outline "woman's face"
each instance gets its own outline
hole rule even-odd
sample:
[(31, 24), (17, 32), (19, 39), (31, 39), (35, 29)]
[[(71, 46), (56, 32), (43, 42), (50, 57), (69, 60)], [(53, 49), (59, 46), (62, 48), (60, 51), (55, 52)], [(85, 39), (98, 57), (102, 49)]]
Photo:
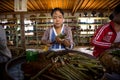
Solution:
[(62, 13), (59, 12), (61, 11), (56, 11), (54, 12), (52, 18), (53, 16), (53, 22), (55, 27), (61, 27), (63, 23), (64, 18), (63, 17)]

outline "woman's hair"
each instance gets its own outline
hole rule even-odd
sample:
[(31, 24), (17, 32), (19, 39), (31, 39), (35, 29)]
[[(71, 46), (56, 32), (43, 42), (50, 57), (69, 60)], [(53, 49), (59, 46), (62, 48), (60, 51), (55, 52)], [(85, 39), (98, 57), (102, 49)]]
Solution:
[(53, 16), (53, 13), (57, 11), (59, 11), (64, 17), (64, 13), (62, 9), (60, 8), (54, 8), (53, 10), (52, 8), (51, 16)]
[(120, 4), (119, 4), (114, 8), (113, 15), (114, 16), (113, 20), (115, 23), (120, 24)]

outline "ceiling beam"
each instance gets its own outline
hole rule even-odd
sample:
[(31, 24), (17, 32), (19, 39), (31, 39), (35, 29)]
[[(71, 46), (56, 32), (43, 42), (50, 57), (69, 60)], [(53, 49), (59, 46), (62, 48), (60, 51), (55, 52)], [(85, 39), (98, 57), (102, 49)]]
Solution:
[(104, 7), (105, 10), (105, 7), (108, 7), (108, 9), (112, 9), (110, 8), (114, 9), (114, 7), (118, 4), (120, 4), (120, 1), (119, 0), (113, 1), (112, 0), (108, 2)]
[(0, 5), (0, 10), (3, 10), (1, 11), (6, 12), (8, 8), (7, 7), (3, 7), (3, 5)]
[(42, 5), (38, 4), (38, 0), (34, 0), (33, 3), (37, 9), (38, 8), (40, 11), (41, 7), (40, 6)]
[(28, 1), (29, 5), (33, 8), (30, 10), (35, 10), (35, 7), (32, 1), (30, 0)]
[(42, 2), (40, 1), (42, 0), (38, 0), (38, 4), (40, 4), (45, 11), (45, 8)]
[(68, 9), (68, 1), (65, 1), (64, 4), (65, 5), (65, 9)]
[[(85, 10), (92, 10), (90, 11), (97, 10), (101, 11), (110, 10), (108, 9), (112, 10), (117, 4), (120, 4), (120, 0), (28, 0), (27, 4), (27, 8), (28, 12), (35, 11), (33, 12), (39, 11), (46, 12), (44, 11), (48, 12), (52, 10), (53, 8), (58, 7), (62, 8), (65, 12), (66, 10), (72, 13), (73, 14), (82, 10), (83, 13)], [(0, 12), (1, 12), (0, 14), (4, 12), (6, 13), (7, 12), (14, 12), (14, 0), (0, 0)]]
[(94, 0), (89, 0), (85, 7), (83, 8), (85, 9), (89, 9), (87, 10), (91, 9), (89, 7), (93, 4)]
[(51, 0), (44, 0), (44, 4), (45, 10), (47, 13), (49, 9), (49, 5), (51, 5), (47, 3)]
[(52, 0), (50, 1), (52, 9), (54, 8), (53, 5), (54, 7), (53, 2)]
[(107, 4), (109, 4), (107, 3), (111, 1), (109, 0), (101, 0), (104, 1), (100, 4), (102, 5), (100, 5), (95, 9), (104, 9), (104, 6)]
[(104, 3), (104, 0), (100, 0), (102, 1), (97, 0), (98, 2), (95, 4), (93, 9), (92, 10), (96, 9), (98, 7), (103, 3)]
[(8, 6), (9, 9), (13, 10), (14, 8), (14, 3), (10, 3), (10, 1), (3, 0), (3, 2), (4, 2), (6, 6)]
[(97, 0), (93, 0), (95, 1), (89, 6), (89, 9), (93, 10), (95, 5), (99, 3), (101, 1)]
[[(1, 4), (0, 5), (1, 5), (7, 8), (6, 10), (10, 10), (8, 9), (13, 10), (14, 10), (14, 7), (11, 7), (9, 3), (8, 5), (8, 2), (3, 0), (3, 2), (0, 2)], [(11, 5), (12, 5), (12, 4), (11, 3)], [(14, 5), (14, 4), (13, 3), (13, 5)]]
[(77, 6), (80, 1), (81, 0), (76, 0), (74, 4), (74, 6), (72, 10), (72, 12), (73, 14)]
[(84, 1), (85, 0), (80, 0), (79, 4), (77, 6), (72, 14), (74, 15), (75, 12), (76, 14), (76, 12), (80, 6), (81, 6)]

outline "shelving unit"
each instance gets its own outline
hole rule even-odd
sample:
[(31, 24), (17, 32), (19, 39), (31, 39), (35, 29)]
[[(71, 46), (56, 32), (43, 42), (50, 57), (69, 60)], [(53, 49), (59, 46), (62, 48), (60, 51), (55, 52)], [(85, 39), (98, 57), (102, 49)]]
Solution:
[(79, 34), (78, 29), (77, 17), (75, 16), (68, 16), (70, 17), (65, 17), (65, 21), (64, 24), (70, 27), (71, 27), (73, 38), (74, 43), (76, 44), (80, 41), (79, 40), (78, 34), (79, 36), (78, 32)]
[[(29, 29), (25, 31), (28, 33), (32, 32), (32, 34), (28, 35), (26, 33), (26, 42), (28, 46), (32, 45), (30, 46), (40, 47), (41, 41), (40, 41), (42, 37), (42, 35), (43, 35), (45, 30), (50, 26), (51, 26), (52, 22), (50, 22), (50, 17), (31, 17), (27, 19), (27, 20), (33, 21), (30, 23), (32, 24), (26, 25), (30, 27), (31, 25), (33, 29), (29, 30)], [(32, 19), (33, 20), (31, 20), (31, 19)]]
[[(43, 35), (45, 30), (53, 24), (51, 17), (47, 16), (49, 17), (44, 16), (38, 17), (33, 16), (35, 17), (26, 18), (28, 19), (26, 20), (30, 20), (33, 22), (30, 24), (26, 26), (33, 26), (33, 30), (29, 30), (29, 29), (25, 31), (28, 33), (33, 32), (33, 34), (31, 35), (26, 35), (26, 42), (28, 46), (33, 45), (37, 45), (37, 47), (39, 47), (41, 42), (42, 41), (40, 41)], [(64, 24), (71, 27), (73, 29), (76, 27), (77, 21), (76, 17), (72, 16), (73, 17), (65, 17), (65, 21)], [(77, 34), (73, 35), (73, 36), (77, 36), (75, 35)]]
[(4, 18), (0, 19), (1, 22), (0, 23), (2, 25), (6, 32), (6, 35), (9, 47), (10, 46), (19, 46), (20, 45), (19, 41), (20, 43), (20, 35), (21, 37), (20, 30), (20, 24), (16, 21), (20, 20), (16, 18)]
[[(108, 17), (82, 17), (68, 16), (70, 17), (65, 17), (65, 19), (64, 24), (70, 27), (71, 27), (73, 36), (73, 39), (75, 43), (77, 46), (82, 45), (89, 45), (90, 40), (93, 35), (95, 31), (99, 26), (108, 22), (109, 21)], [(33, 35), (29, 36), (25, 36), (29, 39), (31, 38), (32, 39), (30, 43), (31, 44), (37, 44), (39, 46), (41, 38), (44, 32), (47, 28), (53, 24), (51, 20), (51, 17), (47, 17), (43, 16), (45, 17), (36, 17), (31, 19), (35, 19), (34, 20), (32, 24), (34, 24), (33, 27), (34, 25)]]
[[(109, 21), (108, 17), (96, 17), (88, 16), (90, 17), (86, 16), (83, 17), (79, 16), (65, 16), (64, 24), (70, 27), (71, 27), (73, 36), (73, 39), (76, 45), (76, 46), (85, 45), (89, 45), (90, 40), (93, 35), (95, 31), (99, 26), (108, 22)], [(27, 47), (28, 45), (28, 48), (31, 44), (31, 46), (35, 46), (39, 47), (41, 45), (41, 41), (40, 41), (43, 35), (45, 30), (53, 24), (52, 20), (50, 16), (40, 15), (39, 17), (35, 16), (30, 17), (30, 16), (26, 18), (27, 17), (24, 17), (24, 21), (25, 21), (24, 25), (25, 29), (25, 41)], [(21, 39), (18, 39), (21, 37), (21, 33), (20, 29), (21, 31), (20, 19), (18, 18), (4, 18), (4, 19), (0, 19), (2, 21), (0, 22), (4, 25), (4, 29), (5, 29), (7, 33), (8, 41), (13, 42), (15, 46), (19, 46), (20, 43), (19, 43)], [(7, 21), (4, 23), (2, 23), (5, 20)]]
[(17, 57), (24, 54), (25, 53), (25, 49), (22, 45), (21, 27), (20, 19), (18, 18), (13, 18), (14, 16), (10, 18), (9, 19), (6, 15), (4, 18), (0, 18), (0, 25), (2, 25), (5, 30), (6, 34), (7, 41), (7, 45), (9, 49), (11, 52), (13, 58)]
[(93, 35), (97, 28), (106, 23), (109, 21), (108, 17), (79, 17), (78, 19), (78, 23), (79, 31), (78, 29), (79, 35), (78, 34), (79, 38), (79, 44), (82, 45), (89, 45), (91, 39)]

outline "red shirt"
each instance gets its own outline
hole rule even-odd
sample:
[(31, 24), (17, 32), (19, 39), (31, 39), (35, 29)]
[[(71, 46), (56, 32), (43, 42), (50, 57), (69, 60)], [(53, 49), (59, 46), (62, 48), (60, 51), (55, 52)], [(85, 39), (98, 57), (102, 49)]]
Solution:
[(108, 49), (112, 46), (111, 45), (114, 41), (117, 35), (114, 29), (114, 22), (111, 21), (110, 23), (104, 25), (99, 28), (98, 28), (93, 37), (91, 42), (94, 47), (95, 45), (94, 49), (93, 54), (95, 57), (98, 57), (101, 53), (107, 49)]

